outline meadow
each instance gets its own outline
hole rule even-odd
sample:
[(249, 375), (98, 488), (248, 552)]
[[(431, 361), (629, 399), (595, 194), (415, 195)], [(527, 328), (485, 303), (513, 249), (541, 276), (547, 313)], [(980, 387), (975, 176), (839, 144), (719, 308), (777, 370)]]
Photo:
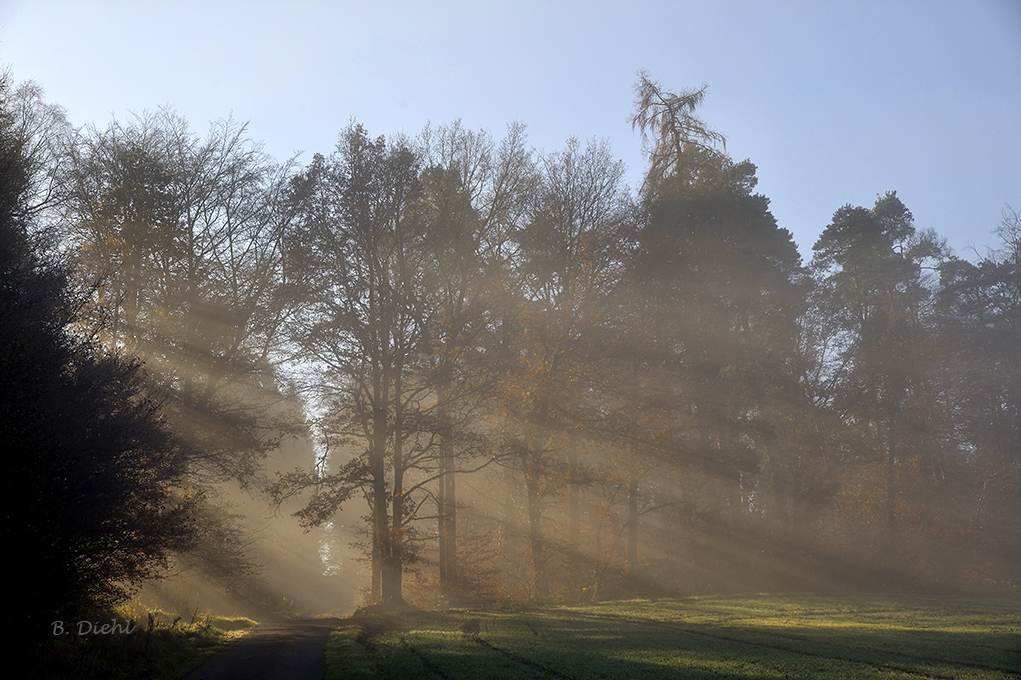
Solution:
[(746, 680), (773, 678), (876, 678), (1003, 679), (1021, 676), (1021, 600), (886, 596), (759, 596), (747, 598), (710, 597), (652, 601), (640, 600), (573, 606), (555, 606), (489, 610), (413, 611), (396, 616), (357, 614), (346, 628), (334, 632), (327, 650), (328, 678), (472, 678), (499, 679), (552, 678), (576, 680), (655, 678), (727, 678)]

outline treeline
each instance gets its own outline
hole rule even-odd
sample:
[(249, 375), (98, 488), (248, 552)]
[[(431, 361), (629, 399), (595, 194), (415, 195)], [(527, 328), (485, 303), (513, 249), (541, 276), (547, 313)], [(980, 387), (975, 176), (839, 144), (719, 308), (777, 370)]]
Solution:
[[(998, 248), (975, 264), (954, 257), (936, 234), (915, 229), (911, 213), (892, 191), (871, 206), (838, 208), (806, 264), (756, 188), (755, 165), (728, 157), (724, 138), (696, 115), (706, 89), (671, 93), (640, 73), (632, 122), (646, 143), (648, 170), (638, 192), (624, 186), (624, 168), (605, 143), (570, 140), (562, 150), (540, 155), (528, 147), (523, 125), (510, 125), (502, 141), (456, 124), (424, 130), (418, 137), (375, 138), (356, 123), (343, 130), (335, 152), (279, 166), (232, 121), (217, 122), (200, 138), (169, 110), (75, 132), (31, 85), (5, 92), (6, 126), (22, 142), (32, 187), (24, 192), (26, 230), (64, 263), (81, 305), (64, 332), (117, 355), (143, 360), (149, 388), (161, 394), (160, 416), (187, 451), (181, 485), (197, 494), (228, 478), (266, 490), (278, 499), (304, 494), (303, 524), (328, 524), (339, 511), (365, 515), (366, 556), (372, 568), (371, 600), (390, 605), (438, 593), (448, 597), (598, 598), (626, 595), (835, 588), (1013, 589), (1021, 579), (1020, 314), (1021, 217), (1006, 209)], [(318, 465), (271, 480), (260, 474), (263, 455), (303, 424), (288, 404), (298, 397), (323, 454)], [(236, 550), (222, 547), (205, 551), (225, 575), (245, 567)]]

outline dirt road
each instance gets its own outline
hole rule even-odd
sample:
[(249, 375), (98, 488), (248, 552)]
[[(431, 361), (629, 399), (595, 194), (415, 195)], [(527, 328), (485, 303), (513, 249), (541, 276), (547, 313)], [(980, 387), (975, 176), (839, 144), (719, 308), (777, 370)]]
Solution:
[(248, 680), (322, 680), (325, 671), (324, 660), (324, 648), (329, 632), (341, 625), (341, 619), (332, 618), (328, 619), (305, 619), (289, 623), (262, 627), (208, 659), (205, 663), (187, 676), (184, 680), (234, 680), (240, 678)]

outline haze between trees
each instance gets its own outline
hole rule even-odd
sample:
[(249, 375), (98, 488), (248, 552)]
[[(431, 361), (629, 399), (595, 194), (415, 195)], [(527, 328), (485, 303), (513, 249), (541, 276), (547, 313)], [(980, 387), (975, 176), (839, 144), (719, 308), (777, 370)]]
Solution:
[[(418, 138), (373, 138), (357, 123), (346, 128), (333, 155), (277, 165), (232, 121), (219, 121), (200, 139), (170, 110), (74, 132), (35, 87), (5, 90), (6, 224), (61, 260), (78, 301), (73, 313), (25, 323), (81, 348), (144, 413), (164, 442), (126, 455), (158, 496), (137, 519), (163, 522), (135, 567), (103, 577), (111, 589), (147, 579), (172, 547), (236, 588), (249, 569), (243, 538), (208, 501), (227, 480), (283, 498), (304, 494), (303, 524), (322, 525), (341, 511), (366, 511), (371, 600), (398, 607), (405, 599), (405, 575), (415, 573), (414, 597), (595, 598), (618, 595), (876, 585), (919, 588), (1013, 588), (1018, 583), (1019, 437), (1019, 217), (1008, 209), (1000, 230), (1002, 246), (976, 265), (952, 257), (935, 234), (915, 230), (911, 213), (891, 191), (872, 206), (837, 209), (807, 266), (755, 187), (755, 165), (728, 157), (723, 138), (696, 115), (707, 88), (671, 94), (642, 72), (637, 80), (634, 126), (647, 142), (649, 171), (637, 193), (622, 185), (624, 170), (605, 143), (569, 141), (562, 150), (540, 156), (528, 147), (523, 125), (512, 124), (501, 142), (457, 124), (427, 129)], [(263, 459), (285, 436), (309, 432), (320, 445), (320, 462), (273, 480), (262, 475)], [(24, 455), (26, 479), (61, 466)], [(21, 392), (8, 391), (7, 423), (22, 421)], [(104, 352), (146, 362), (144, 374), (102, 357)], [(39, 500), (15, 494), (28, 517), (41, 510)], [(100, 549), (102, 562), (127, 546), (120, 539)], [(172, 451), (174, 463), (164, 475), (155, 461)], [(72, 447), (59, 443), (52, 454), (66, 463)], [(65, 418), (71, 438), (90, 429)], [(54, 560), (35, 550), (25, 567)], [(69, 367), (78, 359), (33, 363)], [(54, 283), (41, 297), (63, 295)]]

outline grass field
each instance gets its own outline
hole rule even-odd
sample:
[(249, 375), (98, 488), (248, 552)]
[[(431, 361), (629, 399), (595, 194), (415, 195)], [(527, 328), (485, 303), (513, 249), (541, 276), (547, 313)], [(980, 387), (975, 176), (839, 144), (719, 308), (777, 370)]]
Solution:
[(1021, 677), (1021, 601), (869, 596), (762, 596), (749, 598), (700, 598), (486, 611), (412, 612), (395, 617), (355, 617), (353, 627), (336, 633), (326, 662), (334, 676), (401, 678), (553, 678), (577, 680), (655, 678), (922, 678), (957, 679)]

